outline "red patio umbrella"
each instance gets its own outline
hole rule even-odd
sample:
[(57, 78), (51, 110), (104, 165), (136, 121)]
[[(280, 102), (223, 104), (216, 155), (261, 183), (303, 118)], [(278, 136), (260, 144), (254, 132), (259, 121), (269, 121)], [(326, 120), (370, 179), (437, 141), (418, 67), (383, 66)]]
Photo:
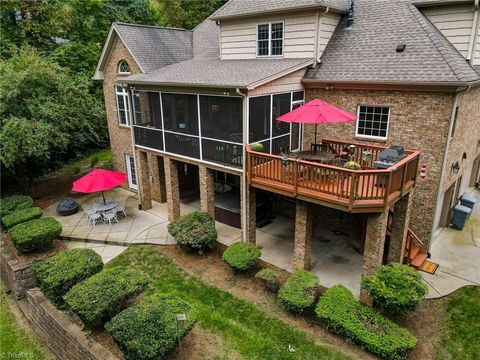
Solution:
[(316, 144), (317, 130), (317, 125), (320, 124), (325, 123), (344, 122), (353, 121), (357, 118), (356, 114), (350, 113), (345, 111), (317, 98), (308, 102), (305, 104), (277, 118), (277, 120), (290, 123), (311, 123), (315, 124), (315, 142)]
[(105, 205), (105, 198), (103, 192), (105, 190), (109, 190), (125, 182), (127, 178), (125, 174), (119, 172), (102, 169), (96, 169), (74, 182), (72, 190), (77, 192), (88, 193), (97, 192), (101, 191), (104, 203)]

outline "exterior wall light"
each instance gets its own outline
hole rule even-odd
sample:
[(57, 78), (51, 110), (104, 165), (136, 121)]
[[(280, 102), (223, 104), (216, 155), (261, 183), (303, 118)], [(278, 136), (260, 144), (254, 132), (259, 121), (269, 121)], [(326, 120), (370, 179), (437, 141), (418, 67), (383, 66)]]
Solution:
[(460, 166), (458, 161), (452, 164), (452, 170), (453, 174), (458, 174), (459, 170), (460, 170)]

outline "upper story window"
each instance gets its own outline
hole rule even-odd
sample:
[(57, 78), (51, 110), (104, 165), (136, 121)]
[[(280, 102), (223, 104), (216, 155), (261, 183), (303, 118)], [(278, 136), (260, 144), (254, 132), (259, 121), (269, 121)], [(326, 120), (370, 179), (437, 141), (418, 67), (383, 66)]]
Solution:
[(283, 22), (279, 22), (277, 23), (259, 24), (257, 27), (257, 56), (283, 56)]
[(390, 115), (390, 107), (369, 106), (365, 106), (361, 105), (358, 108), (358, 117), (356, 129), (356, 134), (357, 136), (374, 138), (379, 139), (387, 139), (389, 121)]
[(126, 89), (120, 86), (116, 86), (117, 111), (118, 115), (118, 121), (120, 125), (124, 125), (129, 126), (130, 122), (129, 121), (129, 112), (128, 93)]
[(128, 64), (125, 60), (121, 60), (118, 64), (118, 73), (121, 74), (130, 74), (130, 68)]

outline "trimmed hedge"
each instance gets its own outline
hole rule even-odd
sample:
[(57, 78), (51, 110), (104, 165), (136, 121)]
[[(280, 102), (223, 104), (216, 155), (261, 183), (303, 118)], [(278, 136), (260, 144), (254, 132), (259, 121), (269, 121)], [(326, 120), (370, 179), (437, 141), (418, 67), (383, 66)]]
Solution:
[(374, 305), (379, 307), (391, 314), (404, 314), (415, 309), (421, 302), (424, 298), (428, 290), (419, 271), (407, 265), (396, 263), (392, 263), (381, 267), (376, 274), (362, 279), (362, 287), (374, 299)]
[(31, 252), (43, 250), (51, 247), (52, 241), (60, 236), (62, 229), (62, 225), (55, 219), (50, 217), (40, 218), (41, 219), (32, 220), (19, 224), (10, 229), (9, 233), (14, 244), (18, 251), (23, 252)]
[(269, 290), (275, 293), (279, 290), (281, 283), (279, 277), (279, 275), (274, 271), (270, 269), (266, 268), (267, 269), (263, 269), (256, 273), (255, 277), (263, 281), (265, 287)]
[(326, 291), (317, 304), (315, 312), (321, 321), (331, 330), (336, 333), (344, 336), (348, 339), (360, 345), (364, 348), (387, 359), (397, 360), (405, 358), (409, 350), (413, 349), (416, 344), (416, 338), (407, 330), (400, 327), (396, 324), (383, 316), (375, 310), (358, 302), (350, 291), (341, 285), (336, 285)]
[(123, 309), (131, 298), (138, 294), (144, 289), (148, 282), (146, 277), (134, 269), (119, 267), (107, 269), (72, 287), (64, 297), (67, 307), (79, 316), (87, 328), (94, 328), (102, 325)]
[(186, 251), (195, 251), (201, 254), (216, 248), (217, 233), (214, 221), (208, 213), (200, 211), (196, 211), (184, 216), (173, 222), (168, 225), (168, 231), (173, 236), (180, 247)]
[(319, 283), (319, 279), (314, 273), (304, 270), (295, 270), (286, 282), (280, 289), (278, 293), (278, 298), (288, 310), (294, 313), (302, 313), (312, 307), (316, 298), (316, 289)]
[(245, 271), (255, 266), (258, 260), (261, 256), (261, 249), (254, 244), (242, 242), (236, 242), (229, 246), (223, 253), (222, 258), (229, 266), (236, 270), (241, 271)]
[(9, 214), (2, 217), (2, 222), (4, 226), (8, 229), (13, 227), (18, 224), (23, 223), (30, 220), (38, 219), (42, 216), (43, 210), (37, 206), (29, 208), (17, 210)]
[(58, 306), (64, 305), (63, 297), (73, 286), (82, 281), (99, 272), (103, 269), (103, 262), (100, 255), (91, 249), (73, 249), (67, 250), (44, 261), (37, 263), (32, 266), (32, 271), (37, 285), (50, 300)]
[[(144, 360), (150, 360), (162, 358), (178, 344), (178, 336), (183, 337), (192, 329), (196, 321), (196, 315), (191, 306), (175, 296), (157, 294), (145, 299), (138, 304), (128, 308), (117, 315), (109, 322), (105, 326), (106, 330), (110, 333), (115, 341), (121, 348), (127, 359)], [(178, 335), (176, 314), (185, 314), (187, 318)]]
[(1, 199), (0, 200), (0, 216), (4, 216), (9, 214), (17, 210), (26, 209), (32, 207), (33, 203), (33, 199), (29, 196), (21, 195), (14, 195)]

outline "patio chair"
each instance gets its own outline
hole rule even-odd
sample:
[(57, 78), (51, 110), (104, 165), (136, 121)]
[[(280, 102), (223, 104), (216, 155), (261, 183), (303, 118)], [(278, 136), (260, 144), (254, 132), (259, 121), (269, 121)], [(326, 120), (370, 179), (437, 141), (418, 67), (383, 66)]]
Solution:
[(118, 213), (122, 213), (126, 219), (128, 217), (125, 210), (125, 204), (122, 204), (118, 203), (115, 208), (116, 210), (117, 215)]
[(118, 221), (116, 209), (111, 209), (113, 210), (109, 210), (102, 213), (103, 222), (106, 223), (108, 220), (108, 222), (110, 226), (112, 225), (112, 221), (114, 221), (118, 223)]
[(102, 221), (102, 216), (95, 211), (92, 207), (89, 207), (84, 204), (83, 203), (82, 208), (85, 212), (87, 216), (87, 221), (88, 225), (92, 225), (94, 227), (97, 222)]

